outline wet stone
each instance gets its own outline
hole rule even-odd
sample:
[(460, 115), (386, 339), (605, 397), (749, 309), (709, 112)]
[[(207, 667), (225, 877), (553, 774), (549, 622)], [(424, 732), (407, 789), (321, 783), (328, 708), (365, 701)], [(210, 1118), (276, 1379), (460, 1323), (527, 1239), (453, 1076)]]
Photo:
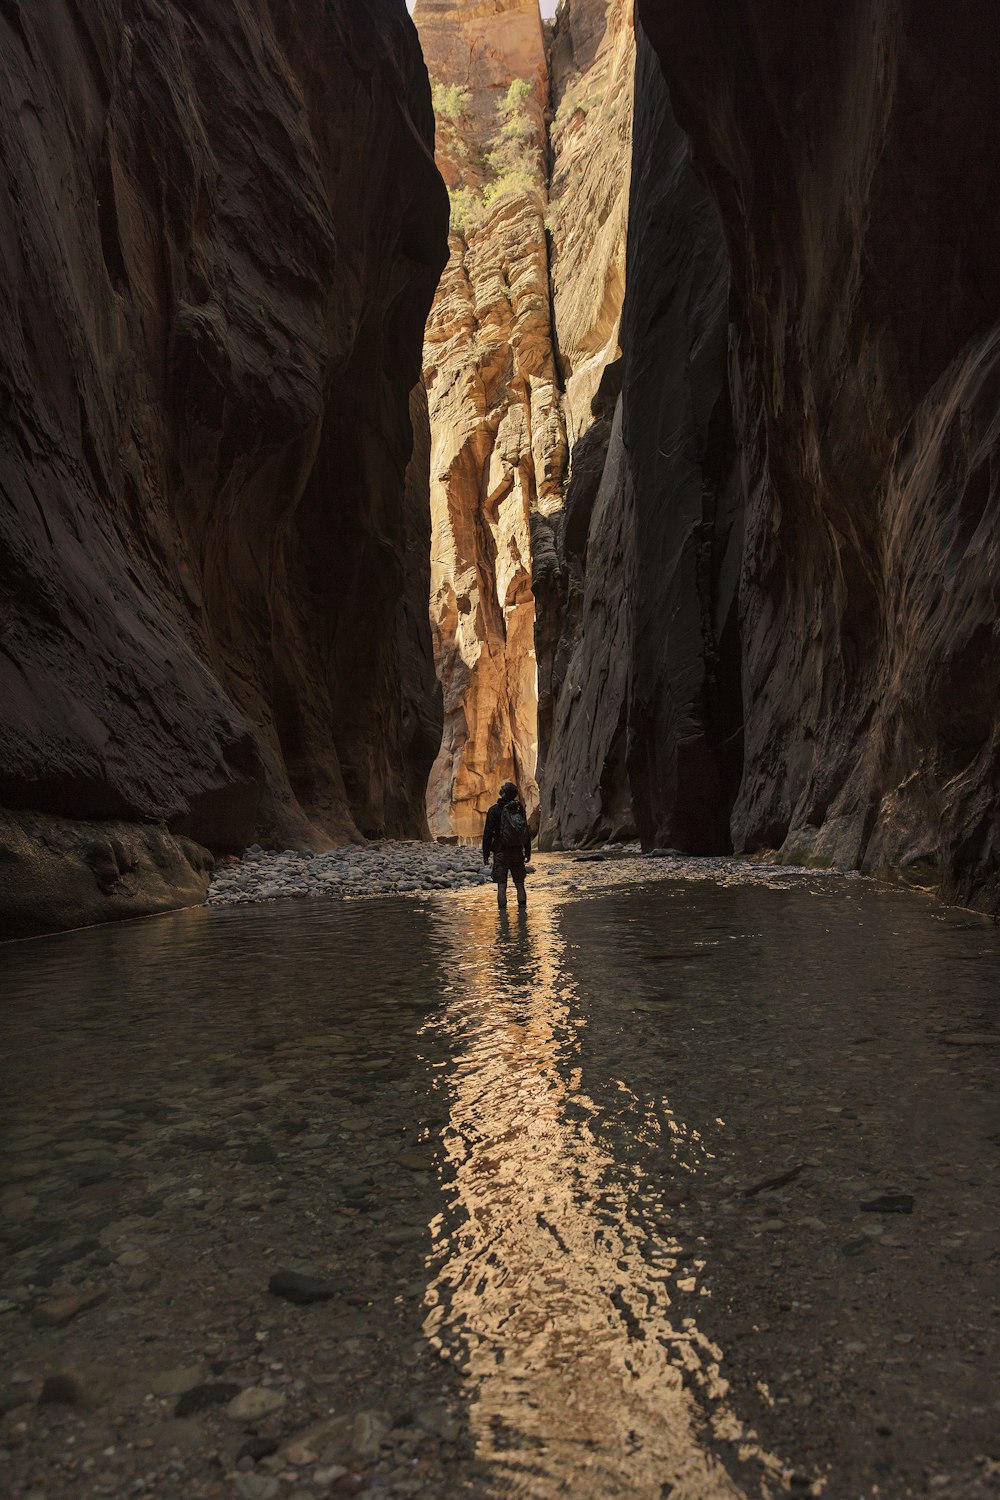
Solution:
[(254, 1422), (279, 1411), (287, 1404), (287, 1396), (282, 1392), (265, 1387), (249, 1387), (238, 1394), (227, 1404), (227, 1415), (234, 1421)]
[(861, 1204), (861, 1211), (868, 1213), (912, 1214), (915, 1200), (913, 1196), (908, 1194), (897, 1194), (893, 1195), (884, 1195), (870, 1201)]
[(176, 1398), (194, 1390), (198, 1385), (203, 1385), (207, 1371), (203, 1364), (178, 1367), (155, 1374), (148, 1382), (149, 1391), (155, 1396), (167, 1399)]
[(277, 1453), (279, 1444), (276, 1438), (253, 1437), (244, 1442), (238, 1451), (236, 1456), (237, 1462), (247, 1459), (256, 1463)]
[(281, 1492), (281, 1483), (276, 1477), (252, 1472), (238, 1477), (235, 1482), (234, 1489), (240, 1500), (274, 1500)]
[(40, 1327), (58, 1328), (65, 1326), (81, 1313), (97, 1306), (105, 1300), (107, 1293), (99, 1288), (65, 1295), (37, 1305), (32, 1312), (32, 1321)]
[(228, 1405), (240, 1392), (239, 1385), (223, 1382), (210, 1382), (195, 1386), (182, 1394), (174, 1409), (174, 1416), (178, 1418), (187, 1418), (223, 1405)]
[(270, 1277), (269, 1290), (273, 1295), (301, 1305), (305, 1305), (326, 1301), (343, 1295), (346, 1289), (345, 1284), (332, 1282), (304, 1273), (291, 1270), (280, 1270)]

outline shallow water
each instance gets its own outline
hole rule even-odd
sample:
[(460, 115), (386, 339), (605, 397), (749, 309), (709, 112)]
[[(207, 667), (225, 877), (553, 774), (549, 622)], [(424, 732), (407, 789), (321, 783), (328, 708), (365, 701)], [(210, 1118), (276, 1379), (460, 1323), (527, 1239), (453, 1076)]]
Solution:
[[(149, 1494), (229, 1494), (242, 1435), (212, 1408), (174, 1445), (170, 1409), (149, 1400), (147, 1370), (204, 1357), (229, 1381), (287, 1386), (288, 1407), (272, 1424), (278, 1441), (328, 1410), (384, 1409), (395, 1434), (413, 1432), (409, 1404), (440, 1400), (457, 1416), (428, 1458), (418, 1442), (347, 1459), (370, 1493), (716, 1497), (778, 1493), (979, 1495), (994, 1492), (1000, 1131), (996, 1100), (1000, 936), (989, 923), (868, 882), (787, 877), (770, 885), (651, 879), (617, 885), (614, 869), (550, 860), (527, 913), (499, 919), (488, 891), (389, 901), (204, 910), (13, 946), (3, 951), (6, 1300), (0, 1326), (16, 1381), (3, 1394), (12, 1492), (127, 1494), (139, 1472)], [(337, 1273), (346, 1282), (342, 1303), (294, 1310), (265, 1296), (268, 1274), (288, 1263)], [(45, 1371), (69, 1365), (96, 1371), (93, 1397), (69, 1415), (32, 1402)], [(35, 1326), (31, 1311), (47, 1296), (96, 1287), (106, 1299), (58, 1329)], [(328, 1493), (308, 1465), (280, 1477), (281, 1494)], [(65, 1459), (67, 1435), (82, 1453), (93, 1435), (91, 1467)]]

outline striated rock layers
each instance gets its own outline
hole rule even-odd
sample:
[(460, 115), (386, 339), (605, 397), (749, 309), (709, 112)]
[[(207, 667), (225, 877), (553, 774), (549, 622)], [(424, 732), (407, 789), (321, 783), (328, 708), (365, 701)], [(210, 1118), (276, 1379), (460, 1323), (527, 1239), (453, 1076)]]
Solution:
[[(530, 537), (531, 511), (560, 487), (566, 451), (551, 333), (545, 216), (544, 154), (547, 69), (537, 0), (419, 0), (414, 14), (436, 95), (438, 160), (453, 197), (451, 255), (426, 329), (424, 367), (431, 421), (431, 616), (436, 663), (444, 694), (444, 734), (428, 787), (427, 808), (432, 835), (477, 838), (501, 780), (515, 779), (530, 815), (536, 808), (537, 703)], [(503, 161), (503, 126), (511, 129)]]
[[(900, 876), (982, 906), (996, 901), (998, 880), (1000, 477), (1000, 203), (991, 185), (1000, 137), (1000, 35), (985, 4), (917, 6), (905, 0), (772, 7), (759, 0), (640, 0), (639, 13), (657, 51), (686, 140), (670, 121), (662, 83), (647, 57), (639, 64), (623, 371), (624, 494), (580, 520), (575, 546), (586, 551), (584, 618), (595, 639), (558, 701), (546, 776), (570, 765), (566, 737), (587, 710), (600, 720), (589, 741), (628, 746), (604, 766), (612, 806), (629, 793), (644, 840), (695, 848), (780, 849), (783, 855)], [(573, 813), (555, 832), (577, 838), (606, 831), (599, 755)], [(621, 647), (601, 653), (610, 620), (621, 620)], [(591, 574), (595, 545), (612, 570), (600, 583)], [(560, 721), (570, 689), (581, 707)]]
[(0, 760), (0, 903), (10, 934), (178, 904), (204, 889), (204, 850), (239, 850), (249, 839), (308, 847), (377, 832), (420, 833), (424, 780), (436, 738), (424, 609), (426, 484), (415, 465), (403, 490), (411, 439), (408, 397), (419, 376), (422, 326), (445, 255), (445, 196), (429, 150), (433, 122), (426, 75), (403, 0), (298, 0), (283, 7), (247, 0), (207, 9), (184, 0), (36, 7), (14, 1), (0, 15), (0, 107), (6, 174), (0, 201), (0, 301), (6, 335), (0, 357)]
[(561, 554), (566, 472), (576, 466), (576, 448), (595, 423), (592, 405), (606, 366), (616, 359), (622, 294), (634, 44), (629, 0), (566, 0), (546, 46), (536, 0), (418, 0), (415, 17), (435, 87), (438, 162), (453, 194), (452, 255), (428, 326), (424, 358), (432, 425), (431, 504), (434, 528), (431, 608), (437, 664), (445, 696), (445, 733), (427, 796), (431, 832), (477, 838), (501, 778), (517, 779), (531, 814), (535, 811), (539, 712), (543, 739), (548, 737), (552, 651), (549, 647), (569, 585)]

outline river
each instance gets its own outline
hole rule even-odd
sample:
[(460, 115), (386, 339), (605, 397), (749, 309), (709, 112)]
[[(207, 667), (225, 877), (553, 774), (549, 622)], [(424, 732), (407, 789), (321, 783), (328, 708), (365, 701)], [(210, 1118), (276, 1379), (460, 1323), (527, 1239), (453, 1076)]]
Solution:
[[(998, 1364), (1000, 932), (988, 921), (867, 880), (759, 873), (685, 879), (548, 858), (527, 913), (498, 918), (490, 892), (192, 911), (4, 948), (3, 1239), (0, 1490), (19, 1496), (186, 1496), (451, 1495), (699, 1500), (792, 1492), (834, 1497), (995, 1494), (999, 1471)], [(301, 1306), (268, 1289), (284, 1268), (309, 1274), (317, 1300)]]

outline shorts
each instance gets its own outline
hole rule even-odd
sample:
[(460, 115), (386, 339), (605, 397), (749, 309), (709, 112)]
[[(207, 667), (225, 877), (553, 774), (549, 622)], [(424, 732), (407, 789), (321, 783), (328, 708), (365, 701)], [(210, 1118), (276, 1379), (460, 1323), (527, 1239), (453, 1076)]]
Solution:
[(499, 883), (507, 879), (508, 874), (517, 885), (525, 881), (525, 859), (523, 850), (518, 849), (499, 851), (494, 851), (492, 871), (492, 881)]

